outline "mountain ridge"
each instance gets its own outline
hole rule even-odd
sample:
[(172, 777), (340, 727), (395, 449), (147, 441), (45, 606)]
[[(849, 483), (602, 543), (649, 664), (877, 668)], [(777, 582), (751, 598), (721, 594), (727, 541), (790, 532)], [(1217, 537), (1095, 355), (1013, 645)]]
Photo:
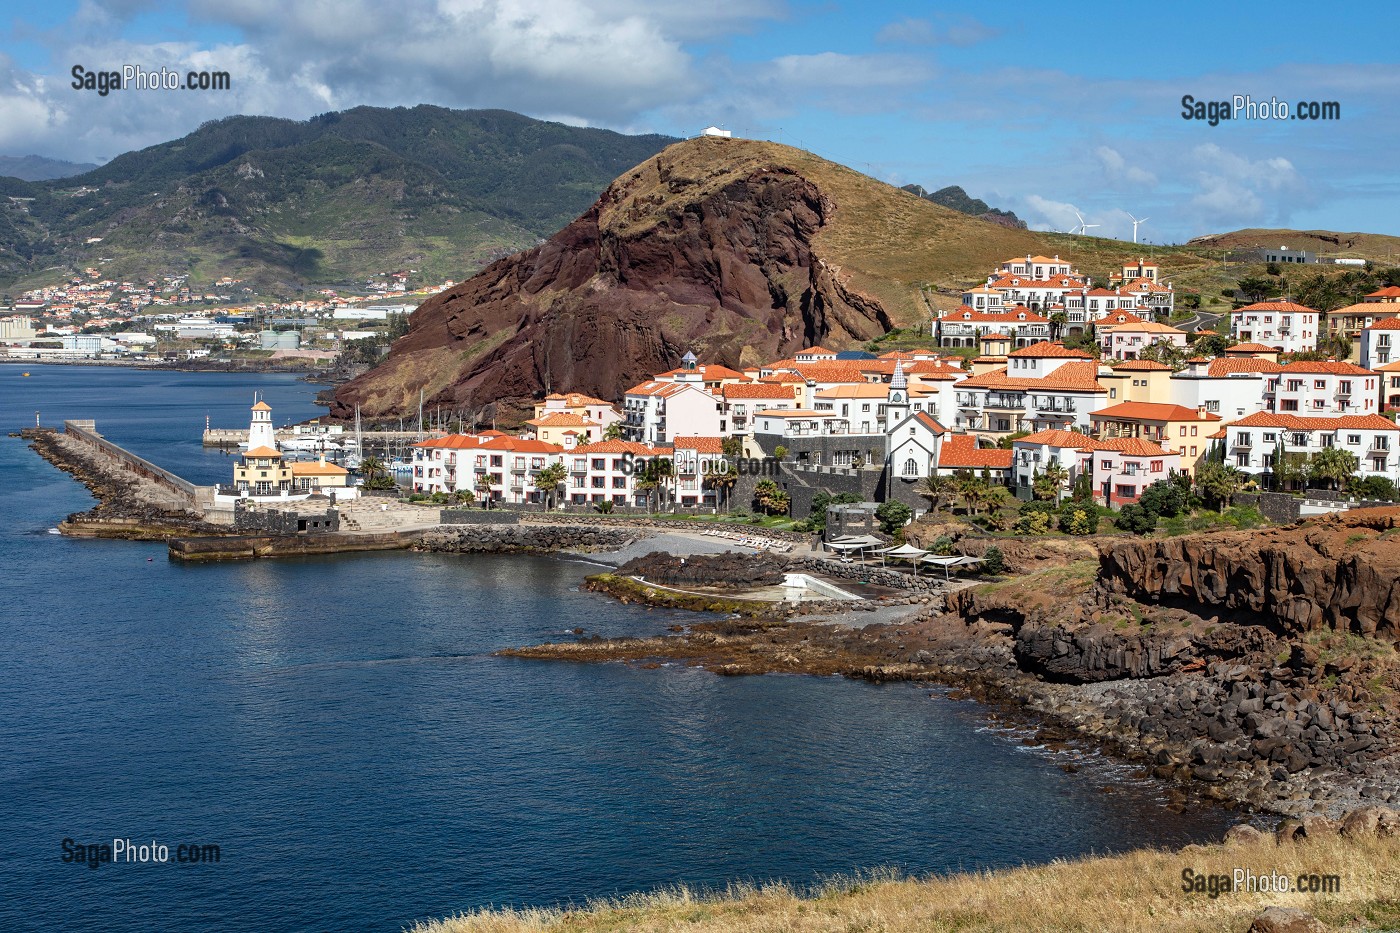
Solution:
[(468, 275), (490, 260), (537, 243), (577, 216), (617, 173), (674, 140), (663, 136), (627, 136), (606, 130), (570, 127), (499, 110), (461, 111), (424, 105), (411, 108), (355, 108), (298, 121), (269, 117), (234, 116), (208, 122), (184, 137), (124, 155), (81, 175), (37, 183), (0, 177), (0, 194), (21, 200), (0, 201), (0, 283), (10, 288), (54, 265), (73, 273), (106, 258), (109, 277), (148, 277), (174, 272), (209, 283), (223, 276), (245, 279), (256, 292), (292, 294), (307, 287), (355, 283), (376, 272), (415, 267), (427, 283)]

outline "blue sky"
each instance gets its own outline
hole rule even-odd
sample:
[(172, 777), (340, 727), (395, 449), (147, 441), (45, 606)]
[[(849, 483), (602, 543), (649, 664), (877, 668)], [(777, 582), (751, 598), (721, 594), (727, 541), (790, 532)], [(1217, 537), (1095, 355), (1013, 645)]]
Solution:
[[(362, 0), (80, 0), (42, 6), (0, 1), (0, 152), (96, 161), (185, 134), (205, 120), (238, 112), (302, 118), (362, 104), (508, 108), (543, 118), (637, 132), (691, 135), (708, 124), (801, 146), (895, 184), (958, 185), (1040, 228), (1067, 229), (1079, 211), (1106, 236), (1131, 237), (1129, 213), (1146, 218), (1141, 237), (1161, 243), (1252, 225), (1400, 234), (1400, 182), (1393, 167), (1400, 147), (1400, 65), (1393, 49), (1400, 8), (1385, 3), (1155, 4), (886, 3), (881, 5), (791, 0), (406, 0), (391, 5)], [(129, 64), (229, 71), (234, 89), (224, 92), (126, 92), (102, 97), (70, 87), (72, 65), (99, 70)], [(1206, 123), (1181, 119), (1185, 94), (1201, 100), (1259, 99), (1338, 101), (1341, 120)]]

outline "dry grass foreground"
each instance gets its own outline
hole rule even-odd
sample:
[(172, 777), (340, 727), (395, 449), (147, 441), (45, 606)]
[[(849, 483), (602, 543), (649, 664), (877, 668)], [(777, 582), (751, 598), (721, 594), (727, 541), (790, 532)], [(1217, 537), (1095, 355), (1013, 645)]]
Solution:
[[(1149, 850), (1014, 869), (910, 880), (877, 875), (834, 883), (805, 898), (782, 885), (739, 887), (707, 896), (680, 889), (593, 903), (583, 909), (485, 910), (413, 926), (409, 933), (602, 933), (606, 931), (679, 931), (741, 933), (853, 931), (1148, 931), (1166, 933), (1193, 931), (1245, 931), (1266, 906), (1302, 909), (1337, 930), (1400, 930), (1400, 837), (1348, 839), (1333, 835), (1279, 846), (1270, 835), (1257, 842), (1187, 848), (1179, 852)], [(1199, 874), (1229, 875), (1238, 867), (1261, 875), (1276, 871), (1292, 879), (1302, 874), (1340, 875), (1339, 894), (1223, 893), (1216, 897), (1183, 891), (1183, 869)]]

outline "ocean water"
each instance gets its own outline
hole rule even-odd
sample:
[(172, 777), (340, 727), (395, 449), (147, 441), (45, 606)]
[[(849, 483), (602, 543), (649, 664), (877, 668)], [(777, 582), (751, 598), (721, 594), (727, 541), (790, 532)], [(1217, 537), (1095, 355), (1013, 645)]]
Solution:
[[(574, 626), (604, 634), (658, 634), (686, 615), (619, 604), (576, 588), (590, 564), (546, 557), (373, 554), (197, 566), (170, 563), (161, 544), (71, 540), (46, 532), (66, 514), (89, 506), (88, 493), (13, 438), (0, 437), (0, 898), (0, 929), (205, 930), (398, 930), (414, 921), (486, 905), (557, 905), (678, 883), (719, 888), (733, 880), (781, 879), (807, 885), (831, 874), (881, 866), (919, 873), (1032, 862), (1143, 845), (1177, 845), (1219, 835), (1230, 819), (1220, 812), (1169, 813), (1158, 788), (1093, 755), (1067, 774), (1059, 757), (986, 726), (985, 710), (925, 688), (789, 676), (726, 678), (682, 666), (579, 665), (494, 658), (494, 650), (559, 636)], [(0, 428), (90, 416), (107, 436), (199, 483), (221, 478), (229, 459), (198, 447), (206, 411), (217, 427), (241, 424), (255, 388), (264, 392), (278, 420), (315, 416), (314, 388), (285, 377), (145, 373), (85, 368), (0, 366)], [(117, 838), (168, 846), (169, 863), (65, 864), (63, 839), (94, 845)], [(176, 864), (178, 845), (219, 846), (217, 864)]]

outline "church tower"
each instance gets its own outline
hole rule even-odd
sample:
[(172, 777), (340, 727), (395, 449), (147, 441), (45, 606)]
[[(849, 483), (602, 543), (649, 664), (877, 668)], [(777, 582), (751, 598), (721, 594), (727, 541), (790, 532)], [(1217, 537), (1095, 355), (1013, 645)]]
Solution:
[(264, 402), (258, 399), (252, 407), (248, 441), (248, 449), (266, 448), (277, 449), (275, 434), (271, 419), (271, 408)]
[(885, 420), (886, 430), (890, 430), (903, 421), (910, 413), (910, 407), (907, 382), (902, 361), (897, 361), (890, 384)]

